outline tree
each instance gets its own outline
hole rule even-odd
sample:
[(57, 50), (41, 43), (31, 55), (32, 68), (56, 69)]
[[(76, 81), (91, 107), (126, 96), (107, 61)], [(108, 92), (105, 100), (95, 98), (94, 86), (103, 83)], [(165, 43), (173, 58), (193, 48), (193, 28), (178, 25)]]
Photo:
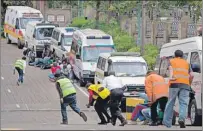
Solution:
[(99, 22), (100, 8), (101, 1), (99, 0), (97, 0), (96, 3), (96, 14), (95, 21), (96, 19), (96, 24), (95, 28), (98, 29)]

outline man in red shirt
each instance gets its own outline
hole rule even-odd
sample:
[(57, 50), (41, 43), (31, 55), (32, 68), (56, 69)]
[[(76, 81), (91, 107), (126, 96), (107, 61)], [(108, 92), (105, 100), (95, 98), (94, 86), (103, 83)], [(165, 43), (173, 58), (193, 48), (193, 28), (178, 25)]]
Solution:
[(51, 81), (55, 81), (55, 79), (54, 74), (58, 71), (56, 70), (61, 70), (60, 66), (55, 62), (54, 62), (52, 67), (51, 68), (51, 73), (49, 74), (49, 78)]

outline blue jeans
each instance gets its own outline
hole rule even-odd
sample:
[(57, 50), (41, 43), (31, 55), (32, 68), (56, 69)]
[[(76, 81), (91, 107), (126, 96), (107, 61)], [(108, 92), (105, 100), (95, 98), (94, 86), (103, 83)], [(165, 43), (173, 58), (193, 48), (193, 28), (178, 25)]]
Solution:
[(165, 108), (163, 120), (163, 123), (165, 126), (170, 128), (172, 125), (172, 120), (174, 111), (173, 110), (174, 104), (175, 106), (176, 97), (178, 97), (179, 101), (179, 121), (181, 121), (185, 122), (185, 120), (187, 116), (187, 112), (189, 101), (189, 93), (190, 91), (186, 89), (188, 87), (185, 87), (185, 90), (184, 87), (185, 86), (188, 86), (184, 84), (177, 84), (178, 87), (176, 88), (170, 88), (169, 91), (169, 96), (168, 101)]
[(146, 109), (142, 109), (142, 111), (141, 111), (143, 116), (144, 116), (146, 120), (151, 121), (151, 109), (149, 108), (144, 108)]
[(44, 59), (40, 58), (38, 59), (34, 62), (33, 63), (29, 63), (30, 66), (35, 66), (40, 64), (43, 63), (43, 60)]
[(51, 79), (54, 79), (55, 78), (54, 74), (51, 73), (47, 76)]
[(74, 95), (70, 95), (63, 98), (63, 103), (61, 103), (61, 107), (62, 121), (65, 122), (66, 122), (68, 118), (67, 119), (67, 115), (66, 106), (68, 106), (69, 105), (73, 110), (74, 111), (79, 114), (80, 112), (80, 110), (77, 106), (76, 94), (72, 94)]
[(18, 82), (24, 83), (23, 82), (23, 70), (17, 67), (15, 69), (17, 70), (19, 75)]

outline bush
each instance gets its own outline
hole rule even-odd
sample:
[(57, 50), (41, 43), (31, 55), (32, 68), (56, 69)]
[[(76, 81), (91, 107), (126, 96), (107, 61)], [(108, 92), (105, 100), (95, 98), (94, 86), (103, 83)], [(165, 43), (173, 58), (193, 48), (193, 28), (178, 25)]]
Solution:
[(74, 18), (70, 26), (75, 27), (79, 27), (79, 28), (83, 27), (83, 26), (88, 24), (89, 22), (90, 24), (90, 20), (86, 20), (86, 19), (82, 17), (83, 18)]

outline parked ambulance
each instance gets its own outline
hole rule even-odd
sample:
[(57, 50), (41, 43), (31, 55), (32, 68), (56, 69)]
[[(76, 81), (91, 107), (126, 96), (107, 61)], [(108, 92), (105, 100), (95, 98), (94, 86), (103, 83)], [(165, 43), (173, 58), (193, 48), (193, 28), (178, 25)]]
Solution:
[[(188, 111), (188, 118), (190, 118), (192, 126), (193, 125), (201, 125), (202, 123), (202, 37), (198, 36), (199, 37), (193, 37), (185, 39), (175, 41), (166, 44), (161, 47), (159, 58), (157, 59), (157, 63), (155, 68), (157, 72), (161, 75), (165, 77), (166, 80), (168, 80), (168, 65), (169, 59), (174, 57), (174, 51), (177, 50), (182, 50), (184, 53), (184, 58), (190, 65), (190, 67), (194, 76), (193, 83), (192, 81), (191, 88), (193, 89), (194, 93), (191, 90)], [(174, 115), (174, 122), (175, 120), (176, 115), (179, 111), (179, 105), (178, 100), (176, 100), (175, 109), (176, 112)]]
[(71, 51), (72, 49), (76, 54), (76, 59), (74, 64), (73, 65), (73, 70), (76, 77), (77, 78), (79, 79), (80, 85), (80, 86), (84, 86), (87, 82), (87, 81), (94, 82), (95, 71), (96, 67), (96, 63), (98, 59), (100, 53), (105, 53), (114, 52), (114, 45), (113, 41), (112, 36), (109, 35), (100, 30), (92, 29), (85, 29), (81, 30), (76, 30), (73, 34), (73, 39), (71, 47)]
[(125, 96), (121, 103), (121, 107), (122, 111), (125, 111), (126, 107), (125, 100), (126, 97), (138, 97), (131, 92), (135, 91), (140, 92), (145, 92), (145, 87), (144, 85), (145, 81), (145, 77), (148, 69), (147, 64), (143, 57), (141, 57), (139, 53), (131, 52), (115, 52), (111, 53), (101, 53), (99, 56), (95, 73), (95, 83), (98, 84), (102, 84), (103, 81), (105, 77), (107, 77), (109, 72), (114, 70), (116, 77), (118, 77), (127, 88), (125, 92), (124, 91), (124, 96)]
[(33, 21), (41, 21), (43, 18), (43, 16), (41, 12), (40, 11), (30, 7), (26, 6), (8, 6), (6, 12), (5, 16), (4, 29), (4, 34), (6, 38), (7, 42), (7, 44), (13, 43), (17, 43), (19, 49), (22, 49), (25, 43), (24, 40), (25, 34), (25, 30), (28, 22)]

